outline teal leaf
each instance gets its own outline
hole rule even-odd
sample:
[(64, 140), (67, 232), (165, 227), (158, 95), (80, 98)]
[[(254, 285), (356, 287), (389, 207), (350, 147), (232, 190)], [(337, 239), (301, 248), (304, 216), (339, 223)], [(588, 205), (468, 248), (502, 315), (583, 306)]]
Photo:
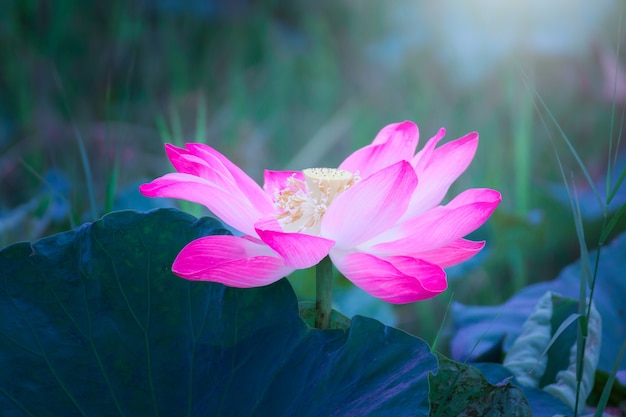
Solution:
[[(550, 328), (551, 344), (547, 345), (547, 368), (545, 373), (541, 377), (539, 387), (544, 387), (555, 382), (560, 371), (567, 369), (570, 364), (570, 354), (571, 348), (575, 346), (577, 341), (577, 329), (579, 320), (584, 316), (579, 315), (578, 301), (571, 298), (566, 298), (559, 295), (551, 293), (552, 313), (550, 319)], [(598, 346), (601, 330), (601, 324), (598, 329), (594, 329), (594, 333), (595, 337), (592, 344), (588, 340), (585, 358), (589, 359), (591, 353), (588, 348)], [(593, 355), (595, 361), (591, 375), (595, 372), (599, 351), (600, 350), (596, 350)], [(595, 303), (592, 309), (593, 314), (598, 315)]]
[(430, 375), (431, 391), (430, 395), (431, 407), (431, 416), (442, 417), (471, 416), (511, 416), (528, 417), (532, 416), (531, 409), (521, 389), (512, 385), (510, 377), (491, 385), (480, 371), (473, 366), (452, 361), (441, 354), (437, 354), (439, 362), (439, 369), (436, 375)]
[(599, 357), (601, 328), (601, 321), (596, 308), (592, 304), (585, 352), (579, 387), (576, 373), (577, 367), (577, 323), (584, 317), (577, 313), (579, 309), (577, 300), (566, 298), (548, 291), (539, 300), (533, 312), (523, 324), (521, 335), (516, 339), (506, 356), (503, 365), (511, 370), (521, 384), (533, 387), (538, 387), (559, 398), (573, 409), (576, 407), (577, 391), (580, 395), (579, 412), (581, 412), (585, 401), (591, 390)]
[[(521, 333), (522, 324), (531, 313), (541, 296), (548, 290), (577, 300), (579, 294), (580, 260), (565, 268), (555, 280), (536, 284), (526, 287), (500, 306), (465, 306), (458, 303), (453, 304), (454, 336), (451, 343), (451, 357), (459, 361), (472, 360), (502, 341), (503, 351), (508, 352), (514, 341)], [(621, 344), (626, 338), (626, 316), (624, 312), (623, 294), (626, 294), (626, 282), (623, 278), (623, 272), (626, 266), (626, 233), (623, 233), (602, 249), (601, 258), (598, 268), (594, 294), (594, 301), (603, 323), (601, 346), (598, 369), (610, 372), (618, 355)], [(594, 266), (597, 250), (589, 254), (592, 266)], [(626, 369), (626, 358), (623, 358), (619, 369)]]
[(31, 243), (17, 243), (0, 251), (0, 410), (7, 416), (294, 416), (411, 416), (428, 414), (428, 374), (437, 368), (436, 360), (424, 341), (365, 317), (353, 317), (350, 329), (321, 331), (309, 328), (299, 317), (296, 297), (286, 279), (264, 288), (236, 289), (213, 283), (186, 281), (171, 274), (170, 265), (184, 244), (202, 236), (227, 233), (217, 221), (207, 218), (198, 219), (174, 209), (161, 209), (145, 213), (128, 211), (112, 213), (95, 222)]
[(552, 417), (556, 415), (572, 415), (572, 410), (559, 399), (541, 389), (522, 385), (519, 382), (508, 369), (501, 364), (495, 363), (476, 363), (472, 365), (482, 373), (489, 383), (496, 385), (502, 381), (510, 381), (511, 384), (518, 387), (522, 390), (527, 401), (531, 408), (533, 417)]

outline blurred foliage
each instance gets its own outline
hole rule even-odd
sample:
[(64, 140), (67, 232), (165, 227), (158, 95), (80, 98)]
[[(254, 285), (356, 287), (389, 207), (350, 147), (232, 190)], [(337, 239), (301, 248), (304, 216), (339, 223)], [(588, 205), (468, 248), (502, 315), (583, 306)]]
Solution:
[[(541, 297), (549, 291), (560, 296), (577, 300), (579, 295), (581, 263), (580, 259), (568, 266), (553, 280), (530, 285), (518, 292), (501, 305), (487, 306), (464, 305), (456, 302), (452, 307), (453, 324), (450, 356), (455, 360), (464, 361), (475, 361), (498, 345), (501, 353), (508, 352), (519, 335), (524, 332), (522, 326), (534, 309)], [(589, 253), (592, 264), (600, 257), (593, 297), (593, 301), (602, 319), (602, 324), (596, 319), (589, 319), (588, 326), (596, 328), (588, 331), (588, 343), (601, 348), (598, 369), (610, 371), (619, 355), (620, 347), (626, 337), (626, 320), (624, 316), (622, 295), (626, 289), (623, 273), (626, 248), (626, 233), (623, 233), (600, 250)], [(550, 331), (553, 336), (557, 331), (555, 317), (562, 321), (574, 310), (566, 303), (560, 306), (560, 316), (550, 316)], [(576, 338), (576, 330), (572, 328), (573, 334), (562, 334), (558, 344), (571, 345), (573, 340), (568, 337)], [(619, 370), (626, 370), (626, 358), (619, 363)], [(557, 357), (565, 355), (555, 351), (550, 353), (548, 359), (553, 352)], [(602, 339), (601, 344), (593, 339), (600, 335)], [(501, 358), (490, 358), (490, 362), (499, 361)]]
[[(606, 0), (590, 14), (578, 0), (568, 5), (567, 13), (540, 10), (537, 2), (528, 3), (523, 27), (516, 27), (516, 36), (499, 35), (508, 20), (495, 18), (492, 10), (482, 16), (445, 2), (379, 2), (333, 1), (223, 0), (176, 2), (170, 0), (87, 2), (76, 0), (6, 0), (0, 7), (0, 245), (35, 239), (93, 219), (88, 194), (95, 195), (98, 215), (117, 208), (146, 208), (146, 201), (134, 192), (139, 181), (151, 179), (170, 170), (161, 142), (205, 141), (222, 152), (260, 182), (263, 169), (300, 168), (321, 165), (334, 166), (357, 147), (367, 144), (384, 124), (405, 119), (416, 121), (425, 140), (445, 125), (450, 140), (475, 129), (481, 136), (481, 144), (473, 164), (452, 188), (451, 194), (470, 187), (493, 187), (503, 192), (503, 203), (489, 223), (470, 237), (489, 241), (483, 259), (451, 280), (451, 290), (437, 299), (396, 309), (399, 325), (432, 341), (440, 326), (449, 298), (472, 304), (498, 304), (527, 284), (555, 278), (561, 268), (579, 256), (570, 208), (552, 196), (551, 185), (561, 182), (551, 141), (581, 190), (587, 186), (569, 151), (523, 81), (520, 73), (527, 75), (583, 158), (594, 180), (606, 174), (609, 139), (618, 140), (625, 97), (620, 82), (613, 84), (613, 76), (626, 78), (617, 52), (625, 43), (618, 37), (616, 3)], [(556, 35), (545, 28), (568, 26), (585, 39), (571, 37), (568, 45), (547, 51), (538, 42)], [(291, 278), (302, 297), (312, 297), (313, 275), (307, 270)], [(586, 219), (588, 243), (594, 247), (601, 219)], [(63, 201), (64, 215), (50, 216), (40, 202)], [(49, 181), (51, 172), (67, 177), (69, 185), (61, 189)], [(529, 20), (533, 13), (544, 22), (535, 33)], [(200, 207), (184, 206), (196, 214), (206, 214)], [(81, 158), (80, 142), (86, 147), (86, 158)], [(494, 46), (494, 39), (514, 40)], [(476, 11), (484, 2), (472, 0)], [(587, 16), (582, 27), (576, 16)], [(461, 49), (458, 60), (449, 59)], [(626, 228), (623, 221), (614, 234)]]

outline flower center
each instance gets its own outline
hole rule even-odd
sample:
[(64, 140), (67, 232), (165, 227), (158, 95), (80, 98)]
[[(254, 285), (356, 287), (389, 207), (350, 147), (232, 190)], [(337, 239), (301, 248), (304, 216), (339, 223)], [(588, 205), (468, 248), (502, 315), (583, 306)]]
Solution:
[(305, 181), (297, 180), (294, 175), (288, 179), (286, 187), (281, 190), (277, 190), (275, 194), (275, 205), (278, 211), (277, 219), (285, 232), (302, 232), (316, 235), (320, 233), (321, 221), (326, 211), (336, 196), (349, 188), (360, 180), (358, 173), (354, 174), (344, 170), (329, 168), (311, 168), (303, 170)]

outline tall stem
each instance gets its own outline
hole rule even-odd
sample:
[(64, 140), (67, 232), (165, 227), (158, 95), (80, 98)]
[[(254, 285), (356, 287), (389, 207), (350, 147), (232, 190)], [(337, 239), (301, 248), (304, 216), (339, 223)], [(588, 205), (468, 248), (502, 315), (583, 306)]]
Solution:
[(316, 266), (316, 304), (315, 327), (319, 329), (328, 329), (330, 324), (330, 320), (332, 305), (332, 263), (328, 255)]

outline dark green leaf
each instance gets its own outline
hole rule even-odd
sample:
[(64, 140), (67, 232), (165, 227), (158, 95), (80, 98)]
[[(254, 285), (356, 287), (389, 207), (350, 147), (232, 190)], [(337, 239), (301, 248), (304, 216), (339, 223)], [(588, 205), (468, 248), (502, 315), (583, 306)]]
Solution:
[(500, 364), (492, 363), (477, 363), (472, 365), (484, 374), (486, 379), (492, 384), (498, 384), (498, 382), (512, 378), (511, 383), (519, 388), (523, 391), (527, 401), (531, 408), (533, 417), (552, 417), (556, 415), (572, 415), (572, 410), (560, 400), (552, 395), (540, 389), (519, 385), (517, 381), (509, 370)]
[[(626, 401), (626, 386), (621, 383), (617, 378), (617, 369), (615, 369), (610, 373), (602, 371), (596, 371), (593, 389), (588, 399), (588, 404), (595, 406), (604, 408), (607, 404), (612, 406), (616, 406)], [(620, 359), (626, 349), (626, 339), (620, 348)]]
[(431, 391), (430, 395), (431, 407), (431, 416), (445, 417), (468, 416), (533, 416), (521, 388), (511, 385), (509, 377), (494, 384), (489, 383), (480, 371), (473, 366), (452, 361), (441, 354), (437, 354), (439, 362), (439, 369), (436, 375), (430, 375)]
[(175, 209), (161, 209), (146, 213), (117, 212), (72, 231), (34, 242), (15, 244), (0, 251), (0, 410), (7, 416), (293, 416), (411, 416), (428, 414), (428, 373), (436, 370), (436, 361), (424, 341), (364, 317), (353, 317), (350, 329), (321, 331), (309, 328), (299, 317), (296, 297), (286, 279), (264, 288), (236, 289), (213, 283), (191, 282), (175, 277), (170, 270), (173, 259), (185, 244), (203, 235), (227, 233), (218, 222), (207, 218), (198, 220)]
[[(539, 385), (541, 388), (547, 385), (554, 383), (559, 372), (568, 368), (570, 359), (570, 351), (572, 347), (576, 342), (577, 334), (577, 326), (569, 324), (565, 321), (580, 319), (574, 316), (578, 310), (578, 301), (552, 294), (552, 309), (551, 326), (553, 342), (549, 347), (547, 354), (548, 360), (546, 370), (540, 380)], [(560, 329), (564, 322), (567, 327)], [(557, 334), (559, 329), (562, 333)]]

